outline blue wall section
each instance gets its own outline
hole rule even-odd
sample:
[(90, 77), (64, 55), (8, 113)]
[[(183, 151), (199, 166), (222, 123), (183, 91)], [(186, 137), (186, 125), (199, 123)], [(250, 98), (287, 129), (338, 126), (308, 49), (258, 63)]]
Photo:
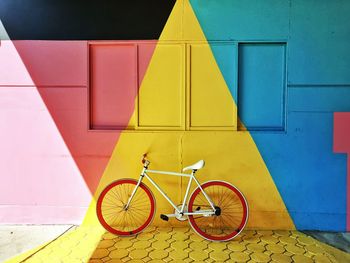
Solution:
[(196, 15), (199, 20), (208, 40), (222, 40), (251, 39), (253, 40), (275, 38), (283, 39), (287, 38), (289, 30), (289, 1), (283, 0), (251, 0), (247, 1), (237, 0), (190, 0), (192, 6)]
[[(219, 1), (209, 0), (191, 0), (192, 7), (208, 40), (231, 40), (236, 44), (248, 41), (256, 42), (281, 41), (287, 43), (286, 73), (287, 79), (285, 132), (259, 131), (251, 131), (252, 135), (292, 217), (297, 228), (342, 231), (346, 230), (346, 154), (333, 154), (333, 111), (350, 111), (350, 24), (348, 20), (350, 12), (350, 1), (342, 0), (273, 0), (259, 1), (223, 0)], [(214, 48), (214, 55), (232, 92), (237, 89), (231, 75), (238, 74), (227, 69), (226, 65), (231, 57), (220, 56)], [(273, 95), (265, 101), (266, 107), (270, 106)], [(240, 116), (243, 123), (251, 117)], [(254, 78), (258, 79), (264, 77), (257, 74)]]
[(350, 84), (350, 24), (349, 20), (350, 10), (350, 1), (346, 0), (292, 0), (291, 5), (289, 53), (289, 82), (292, 84), (320, 84)]
[[(285, 86), (285, 43), (240, 43), (238, 50), (239, 57), (238, 60), (238, 112), (240, 117), (244, 122), (245, 127), (250, 130), (264, 129), (265, 130), (284, 130), (285, 118), (284, 106)], [(266, 105), (266, 101), (269, 101), (269, 105)]]

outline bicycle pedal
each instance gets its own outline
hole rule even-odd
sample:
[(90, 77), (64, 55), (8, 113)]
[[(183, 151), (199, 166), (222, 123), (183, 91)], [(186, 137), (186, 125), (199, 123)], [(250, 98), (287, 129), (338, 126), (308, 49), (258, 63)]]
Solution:
[(167, 215), (161, 214), (160, 217), (162, 220), (167, 221), (169, 220), (169, 217)]

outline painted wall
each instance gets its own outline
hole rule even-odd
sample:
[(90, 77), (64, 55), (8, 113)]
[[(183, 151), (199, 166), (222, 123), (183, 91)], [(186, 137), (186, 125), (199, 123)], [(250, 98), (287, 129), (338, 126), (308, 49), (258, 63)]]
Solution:
[[(0, 49), (0, 114), (1, 120), (0, 139), (4, 150), (1, 165), (3, 182), (0, 186), (0, 222), (36, 223), (79, 222), (85, 213), (85, 224), (96, 224), (94, 201), (105, 186), (117, 178), (138, 176), (140, 170), (139, 159), (144, 152), (148, 152), (154, 169), (167, 169), (176, 171), (200, 159), (206, 159), (207, 166), (198, 173), (200, 180), (223, 179), (232, 182), (242, 190), (249, 202), (251, 214), (248, 226), (252, 228), (314, 229), (343, 231), (350, 228), (350, 219), (347, 161), (350, 120), (346, 112), (350, 112), (349, 48), (350, 28), (345, 20), (350, 9), (348, 1), (305, 1), (297, 0), (241, 1), (177, 0), (166, 22), (159, 18), (162, 31), (146, 29), (138, 36), (136, 25), (119, 25), (119, 32), (124, 32), (121, 27), (131, 29), (129, 39), (159, 39), (148, 41), (102, 41), (109, 39), (119, 39), (124, 36), (101, 22), (100, 30), (106, 29), (101, 36), (92, 31), (83, 36), (73, 30), (66, 34), (42, 26), (39, 31), (45, 42), (27, 34), (32, 29), (18, 30), (12, 16), (0, 14), (4, 27), (1, 32), (2, 39)], [(183, 192), (186, 181), (161, 177), (159, 181), (176, 201), (180, 202), (180, 196), (176, 191)], [(158, 213), (169, 213), (172, 209), (156, 194)], [(70, 5), (66, 3), (61, 10), (70, 9)], [(73, 38), (80, 41), (61, 41)], [(155, 224), (164, 223), (156, 218)]]

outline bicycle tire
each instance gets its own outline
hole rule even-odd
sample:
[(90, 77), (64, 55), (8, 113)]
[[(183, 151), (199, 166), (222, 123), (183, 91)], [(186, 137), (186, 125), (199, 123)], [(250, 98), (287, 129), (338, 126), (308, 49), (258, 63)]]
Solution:
[(104, 189), (99, 196), (96, 207), (97, 215), (99, 221), (104, 228), (110, 233), (121, 236), (129, 236), (138, 234), (146, 228), (153, 220), (155, 212), (155, 200), (152, 192), (146, 185), (141, 182), (127, 210), (125, 210), (125, 206), (134, 188), (137, 184), (137, 181), (133, 179), (121, 179), (113, 182)]
[[(243, 194), (234, 186), (228, 182), (220, 181), (209, 181), (202, 184), (201, 187), (213, 202), (215, 206), (219, 207), (221, 212), (219, 215), (204, 216), (202, 215), (189, 215), (188, 220), (194, 231), (204, 238), (211, 241), (227, 241), (236, 237), (244, 228), (248, 220), (248, 204)], [(199, 211), (204, 208), (207, 209), (212, 209), (199, 187), (197, 187), (193, 192), (189, 200), (188, 209), (189, 212)]]

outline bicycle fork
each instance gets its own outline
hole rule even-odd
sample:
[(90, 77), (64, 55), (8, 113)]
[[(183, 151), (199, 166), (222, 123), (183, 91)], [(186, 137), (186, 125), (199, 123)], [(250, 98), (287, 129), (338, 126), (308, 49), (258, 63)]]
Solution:
[(141, 183), (144, 176), (144, 171), (145, 173), (146, 168), (144, 167), (139, 179), (129, 198), (127, 203), (124, 207), (125, 212), (127, 210), (128, 210), (130, 204), (138, 188)]

